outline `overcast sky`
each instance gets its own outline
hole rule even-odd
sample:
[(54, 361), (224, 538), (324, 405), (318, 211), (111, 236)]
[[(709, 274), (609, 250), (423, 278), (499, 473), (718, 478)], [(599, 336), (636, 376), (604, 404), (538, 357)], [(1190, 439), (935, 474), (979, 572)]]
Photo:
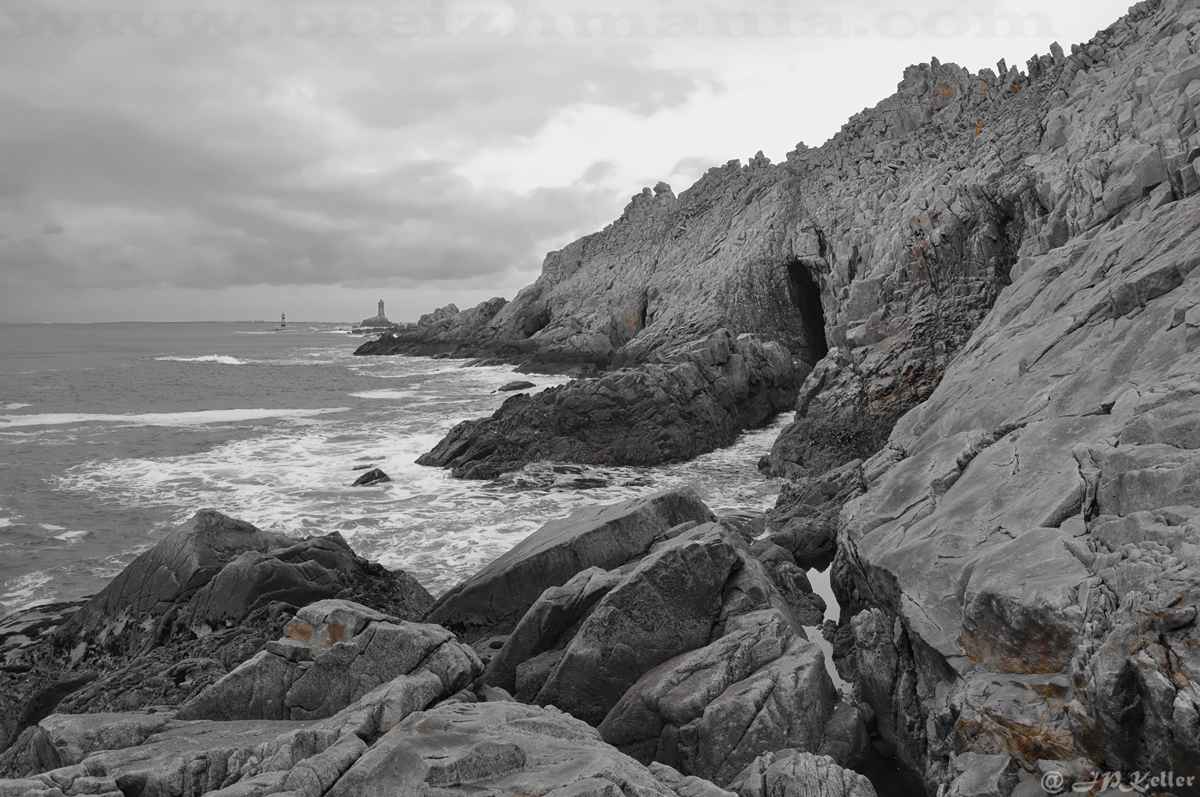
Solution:
[(458, 2), (351, 0), (324, 3), (185, 0), (151, 3), (5, 0), (0, 18), (0, 320), (207, 320), (269, 318), (352, 320), (371, 315), (380, 296), (396, 321), (448, 302), (466, 306), (494, 294), (509, 296), (537, 276), (543, 254), (614, 219), (634, 192), (663, 178), (681, 192), (709, 166), (762, 151), (778, 162), (799, 141), (818, 146), (852, 114), (892, 93), (906, 65), (938, 57), (977, 70), (1003, 58), (1018, 65), (1056, 39), (1066, 47), (1116, 20), (1128, 4), (1111, 0), (907, 2), (768, 0), (755, 5), (734, 1), (465, 0)]

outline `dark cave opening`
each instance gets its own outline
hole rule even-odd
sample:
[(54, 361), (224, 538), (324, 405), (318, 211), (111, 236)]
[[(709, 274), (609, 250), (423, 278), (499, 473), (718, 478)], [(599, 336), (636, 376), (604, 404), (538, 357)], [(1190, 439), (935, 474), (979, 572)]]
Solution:
[(800, 313), (802, 323), (807, 356), (803, 358), (811, 364), (816, 362), (825, 356), (829, 348), (825, 332), (825, 321), (820, 288), (808, 267), (799, 261), (793, 261), (787, 265), (789, 298)]

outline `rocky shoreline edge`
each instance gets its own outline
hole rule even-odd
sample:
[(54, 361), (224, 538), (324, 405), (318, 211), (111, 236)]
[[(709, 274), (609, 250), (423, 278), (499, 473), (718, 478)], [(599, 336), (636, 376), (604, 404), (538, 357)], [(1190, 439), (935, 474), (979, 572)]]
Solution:
[(821, 794), (871, 797), (877, 791), (853, 766), (878, 762), (866, 709), (834, 686), (820, 636), (825, 606), (790, 553), (760, 535), (761, 524), (717, 518), (691, 490), (681, 489), (605, 506), (588, 507), (547, 525), (435, 602), (414, 578), (358, 558), (337, 534), (295, 541), (206, 509), (137, 558), (100, 593), (83, 602), (28, 609), (0, 621), (1, 795), (329, 795), (478, 793), (489, 789), (511, 794), (763, 795), (817, 788)]

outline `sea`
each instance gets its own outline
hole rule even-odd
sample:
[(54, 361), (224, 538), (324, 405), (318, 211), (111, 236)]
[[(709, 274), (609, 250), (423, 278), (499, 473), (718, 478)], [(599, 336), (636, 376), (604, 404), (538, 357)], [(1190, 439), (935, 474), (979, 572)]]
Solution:
[[(755, 464), (791, 417), (743, 435), (731, 446), (688, 462), (650, 468), (597, 468), (553, 481), (519, 475), (490, 482), (453, 479), (446, 470), (414, 464), (457, 422), (490, 414), (508, 397), (497, 389), (515, 378), (533, 382), (537, 391), (563, 382), (565, 377), (518, 373), (506, 366), (475, 367), (462, 360), (402, 356), (356, 357), (352, 352), (363, 341), (343, 324), (248, 322), (0, 325), (0, 613), (95, 593), (136, 556), (203, 507), (298, 537), (338, 532), (364, 557), (410, 572), (436, 596), (495, 558), (539, 526), (584, 504), (613, 502), (677, 485), (691, 484), (717, 513), (760, 511), (773, 505), (781, 484), (758, 473)], [(365, 466), (381, 467), (393, 481), (370, 487), (350, 486)]]

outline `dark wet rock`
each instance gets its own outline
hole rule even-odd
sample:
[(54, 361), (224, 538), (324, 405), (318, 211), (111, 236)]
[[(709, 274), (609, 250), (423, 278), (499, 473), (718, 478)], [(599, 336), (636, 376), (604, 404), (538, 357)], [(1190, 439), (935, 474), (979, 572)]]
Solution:
[(514, 380), (506, 383), (497, 389), (497, 392), (508, 392), (525, 390), (531, 388), (536, 387), (535, 383), (524, 380)]
[(399, 619), (420, 617), (433, 600), (413, 577), (358, 558), (338, 534), (300, 540), (266, 532), (211, 511), (203, 511), (136, 559), (101, 592), (20, 651), (21, 668), (0, 672), (5, 715), (14, 718), (6, 724), (5, 748), (21, 730), (53, 712), (129, 711), (147, 706), (177, 706), (210, 686), (277, 637), (299, 607), (325, 598), (341, 598), (369, 604)]
[(611, 570), (647, 553), (653, 543), (683, 525), (710, 521), (713, 515), (692, 489), (677, 489), (610, 505), (583, 507), (564, 519), (549, 522), (492, 563), (439, 598), (426, 617), (427, 621), (443, 625), (457, 633), (468, 632), (469, 639), (484, 635), (484, 630), (511, 629), (546, 588), (564, 584), (579, 572), (593, 566)]
[[(607, 487), (613, 483), (614, 475), (607, 469), (592, 466), (545, 462), (529, 463), (518, 470), (501, 474), (493, 483), (498, 486), (514, 490), (572, 490), (593, 489)], [(645, 486), (651, 484), (650, 478), (630, 478), (623, 474), (619, 478), (619, 483), (623, 486)]]
[(361, 475), (353, 482), (352, 486), (368, 486), (383, 483), (392, 482), (391, 478), (381, 469), (376, 467), (367, 471)]
[(99, 593), (87, 602), (60, 630), (60, 636), (95, 642), (107, 650), (120, 649), (130, 650), (141, 646), (148, 638), (142, 620), (161, 615), (169, 608), (187, 601), (234, 559), (247, 552), (261, 553), (287, 545), (292, 541), (281, 535), (260, 530), (246, 522), (230, 518), (211, 510), (202, 510), (188, 523), (173, 531), (147, 552), (139, 556)]
[(681, 529), (651, 545), (649, 553), (607, 572), (595, 567), (580, 572), (565, 584), (545, 590), (504, 641), (480, 680), (512, 688), (518, 700), (554, 705), (598, 725), (604, 738), (643, 762), (662, 761), (684, 773), (721, 782), (769, 745), (798, 745), (815, 750), (820, 744), (836, 697), (819, 646), (806, 640), (800, 624), (811, 618), (795, 610), (762, 561), (754, 556), (742, 536), (712, 522)]
[(797, 376), (788, 352), (780, 346), (720, 330), (708, 337), (665, 353), (660, 361), (554, 387), (533, 395), (521, 394), (508, 399), (491, 417), (458, 424), (435, 448), (418, 458), (419, 464), (450, 468), (456, 477), (492, 478), (535, 461), (546, 460), (586, 464), (647, 465), (684, 460), (733, 442), (742, 430), (761, 426), (792, 403)]
[(806, 626), (819, 626), (823, 621), (827, 607), (823, 598), (814, 592), (806, 570), (798, 566), (790, 552), (768, 539), (756, 541), (751, 547), (752, 555), (761, 562), (781, 595), (800, 624)]
[(697, 647), (650, 670), (628, 689), (600, 726), (602, 737), (642, 761), (661, 760), (691, 774), (725, 784), (762, 751), (790, 747), (817, 750), (836, 698), (819, 646), (798, 635), (778, 610), (765, 610), (745, 616), (736, 628), (705, 646)]
[[(599, 600), (620, 581), (620, 575), (596, 567), (589, 567), (574, 576), (564, 584), (546, 589), (526, 612), (511, 633), (504, 640), (501, 648), (489, 661), (483, 679), (486, 683), (510, 690), (517, 690), (516, 679), (518, 666), (548, 651), (555, 650), (566, 635), (577, 626)], [(530, 683), (528, 667), (525, 682)], [(530, 687), (526, 686), (521, 692), (528, 693)]]
[(838, 765), (828, 757), (795, 750), (779, 750), (764, 754), (748, 765), (730, 787), (742, 797), (876, 797), (876, 791), (866, 777)]
[(540, 689), (534, 702), (557, 706), (586, 721), (598, 725), (640, 674), (669, 658), (704, 644), (721, 609), (723, 588), (737, 560), (736, 552), (721, 535), (713, 534), (700, 538), (675, 541), (647, 558), (599, 600), (565, 648), (561, 658)]
[(775, 505), (765, 518), (769, 539), (790, 552), (796, 565), (800, 567), (822, 570), (829, 566), (835, 554), (838, 517), (842, 506), (865, 490), (861, 460), (852, 460), (837, 468), (812, 476), (802, 476), (784, 483)]

